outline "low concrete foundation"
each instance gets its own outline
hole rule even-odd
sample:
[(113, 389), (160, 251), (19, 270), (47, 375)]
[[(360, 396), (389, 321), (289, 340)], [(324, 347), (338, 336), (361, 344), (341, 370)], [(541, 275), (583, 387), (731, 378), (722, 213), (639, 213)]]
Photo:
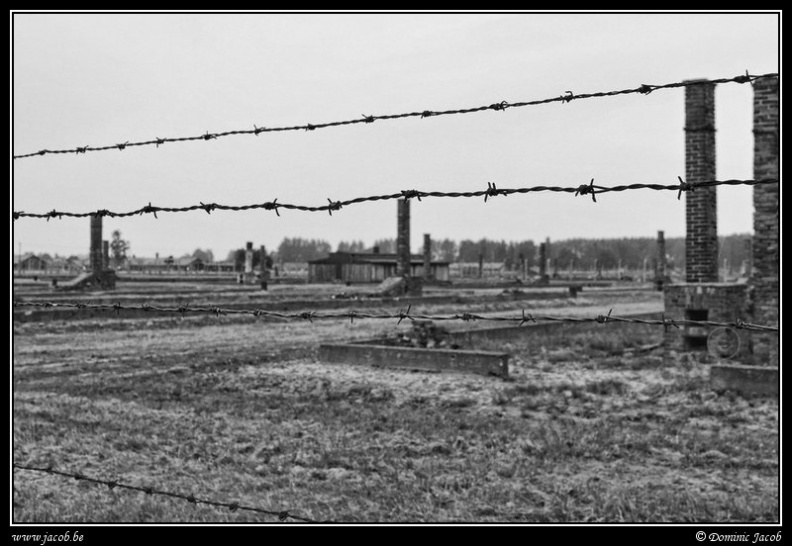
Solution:
[(779, 367), (732, 365), (712, 365), (710, 372), (710, 380), (711, 388), (716, 391), (733, 390), (745, 394), (755, 394), (779, 397)]
[(117, 276), (114, 270), (107, 269), (98, 273), (94, 272), (89, 273), (85, 273), (71, 280), (59, 283), (53, 283), (53, 289), (64, 291), (79, 291), (102, 290), (111, 290), (116, 288)]
[(473, 373), (483, 375), (492, 375), (504, 378), (508, 376), (508, 354), (480, 351), (472, 351), (437, 349), (427, 349), (360, 344), (334, 344), (319, 346), (319, 359), (330, 363), (363, 364), (375, 367), (384, 367), (401, 368), (439, 372)]

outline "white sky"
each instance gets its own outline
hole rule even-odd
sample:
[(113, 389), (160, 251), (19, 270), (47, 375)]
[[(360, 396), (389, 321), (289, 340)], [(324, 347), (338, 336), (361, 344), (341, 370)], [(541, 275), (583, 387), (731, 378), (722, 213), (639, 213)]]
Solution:
[[(321, 123), (375, 115), (459, 108), (549, 98), (564, 94), (606, 91), (699, 78), (713, 79), (779, 71), (779, 14), (683, 14), (249, 14), (16, 14), (12, 15), (12, 154), (246, 129)], [(423, 119), (413, 118), (313, 131), (271, 133), (80, 154), (50, 155), (12, 161), (12, 210), (24, 212), (134, 210), (148, 204), (179, 207), (209, 202), (240, 205), (272, 201), (311, 205), (403, 190), (472, 191), (485, 189), (489, 181), (502, 188), (541, 185), (577, 186), (591, 180), (605, 186), (638, 182), (672, 184), (684, 173), (684, 89)], [(427, 231), (433, 238), (531, 240), (597, 237), (684, 235), (684, 199), (677, 202), (676, 193), (642, 190), (604, 195), (596, 200), (551, 192), (484, 199), (428, 199), (412, 202), (412, 247), (418, 250)], [(218, 259), (249, 241), (273, 250), (285, 236), (371, 242), (396, 235), (396, 202), (353, 205), (333, 214), (296, 212), (196, 212), (104, 220), (106, 240), (118, 228), (137, 256), (178, 255), (209, 247)], [(717, 178), (752, 178), (752, 87), (731, 83), (717, 86)], [(13, 222), (12, 252), (88, 253), (89, 219), (42, 220), (25, 218)], [(748, 187), (718, 188), (719, 234), (752, 232), (752, 190)]]

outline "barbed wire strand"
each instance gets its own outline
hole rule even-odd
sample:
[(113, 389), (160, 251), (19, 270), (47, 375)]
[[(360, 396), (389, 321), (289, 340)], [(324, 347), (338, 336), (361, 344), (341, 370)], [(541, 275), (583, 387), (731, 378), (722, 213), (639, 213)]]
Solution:
[(677, 327), (682, 326), (699, 326), (728, 327), (747, 330), (777, 332), (779, 327), (754, 324), (739, 320), (732, 322), (701, 321), (685, 319), (643, 319), (605, 315), (599, 315), (595, 317), (571, 317), (536, 315), (523, 311), (519, 316), (490, 316), (467, 313), (457, 313), (448, 315), (410, 314), (411, 307), (394, 313), (369, 313), (353, 311), (323, 312), (307, 311), (290, 313), (257, 309), (235, 309), (212, 306), (198, 306), (192, 307), (188, 304), (174, 307), (145, 305), (99, 304), (63, 302), (37, 302), (13, 301), (13, 307), (27, 308), (68, 309), (106, 311), (114, 311), (120, 316), (121, 311), (137, 311), (180, 314), (184, 316), (188, 314), (211, 314), (219, 316), (236, 315), (246, 315), (291, 320), (299, 319), (308, 321), (328, 319), (349, 319), (351, 323), (356, 319), (396, 320), (400, 323), (404, 320), (463, 321), (483, 321), (515, 323), (521, 326), (529, 322), (596, 323), (615, 322)]
[(65, 477), (94, 484), (107, 486), (111, 490), (116, 488), (146, 493), (148, 495), (156, 495), (185, 500), (193, 504), (203, 504), (228, 509), (233, 512), (238, 510), (255, 512), (277, 517), (281, 523), (289, 519), (301, 522), (310, 523), (320, 523), (315, 520), (293, 514), (289, 511), (273, 511), (245, 505), (235, 502), (229, 503), (200, 498), (190, 495), (161, 490), (156, 488), (130, 485), (122, 483), (116, 480), (106, 480), (81, 474), (62, 471), (49, 467), (35, 467), (14, 462), (12, 468)]
[(684, 81), (657, 85), (643, 84), (639, 87), (612, 91), (576, 94), (567, 90), (563, 95), (538, 100), (515, 102), (502, 101), (494, 104), (458, 109), (436, 110), (424, 110), (405, 113), (384, 115), (366, 115), (350, 120), (314, 124), (308, 123), (300, 125), (273, 127), (259, 127), (254, 124), (252, 129), (241, 129), (215, 133), (207, 132), (201, 135), (171, 138), (156, 137), (152, 140), (132, 142), (126, 141), (116, 144), (93, 147), (88, 145), (65, 149), (50, 150), (45, 148), (36, 152), (12, 156), (14, 160), (51, 154), (82, 154), (89, 152), (116, 150), (124, 151), (128, 148), (153, 145), (157, 147), (166, 143), (194, 141), (208, 141), (235, 135), (252, 135), (257, 136), (262, 133), (293, 131), (313, 131), (320, 129), (361, 124), (369, 124), (375, 121), (393, 120), (416, 117), (420, 119), (450, 115), (465, 114), (487, 111), (504, 111), (508, 109), (539, 105), (557, 102), (568, 103), (574, 100), (579, 100), (631, 94), (642, 94), (647, 95), (656, 90), (728, 83), (753, 83), (756, 79), (778, 77), (778, 73), (770, 73), (759, 75), (751, 75), (747, 73), (736, 77), (707, 80)]
[(689, 183), (678, 177), (679, 183), (667, 185), (638, 183), (608, 187), (595, 185), (592, 180), (589, 184), (571, 187), (549, 186), (537, 186), (517, 188), (497, 188), (495, 184), (489, 182), (486, 190), (462, 192), (451, 192), (403, 190), (398, 193), (353, 198), (345, 201), (334, 201), (328, 198), (328, 205), (310, 206), (281, 203), (276, 199), (264, 203), (236, 206), (207, 203), (182, 207), (160, 207), (149, 204), (141, 208), (127, 212), (115, 212), (104, 209), (88, 212), (79, 213), (53, 210), (46, 213), (30, 213), (22, 211), (15, 211), (11, 214), (14, 221), (20, 218), (59, 219), (66, 217), (76, 218), (93, 217), (107, 217), (116, 218), (147, 214), (168, 213), (188, 212), (202, 210), (208, 213), (217, 210), (232, 211), (236, 212), (260, 209), (273, 211), (280, 217), (279, 209), (295, 210), (307, 212), (315, 212), (326, 211), (331, 214), (345, 207), (366, 202), (432, 197), (439, 198), (463, 198), (484, 197), (486, 201), (492, 197), (541, 192), (553, 192), (592, 196), (592, 200), (596, 203), (596, 196), (606, 193), (645, 189), (660, 191), (676, 191), (679, 200), (683, 192), (692, 192), (698, 188), (745, 185), (750, 186), (776, 184), (780, 181), (776, 178), (737, 180), (714, 180)]

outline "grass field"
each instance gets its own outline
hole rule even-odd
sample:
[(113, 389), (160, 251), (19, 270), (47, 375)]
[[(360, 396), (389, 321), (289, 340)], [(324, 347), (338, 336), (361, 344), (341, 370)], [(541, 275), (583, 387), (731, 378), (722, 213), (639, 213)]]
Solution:
[[(259, 322), (253, 317), (204, 317), (141, 320), (104, 320), (14, 324), (13, 426), (14, 461), (229, 503), (235, 502), (321, 521), (370, 522), (777, 522), (779, 518), (779, 401), (714, 393), (707, 387), (708, 361), (656, 348), (663, 328), (640, 325), (593, 325), (562, 328), (503, 344), (476, 348), (510, 352), (510, 379), (327, 365), (315, 359), (319, 342), (370, 338), (410, 327), (377, 321)], [(25, 470), (14, 470), (13, 522), (273, 522), (271, 515), (209, 507)], [(541, 311), (592, 315), (608, 310), (599, 301), (582, 299), (572, 302), (540, 302)], [(624, 298), (613, 311), (654, 303), (656, 296)], [(516, 303), (466, 311), (491, 312), (520, 308)]]

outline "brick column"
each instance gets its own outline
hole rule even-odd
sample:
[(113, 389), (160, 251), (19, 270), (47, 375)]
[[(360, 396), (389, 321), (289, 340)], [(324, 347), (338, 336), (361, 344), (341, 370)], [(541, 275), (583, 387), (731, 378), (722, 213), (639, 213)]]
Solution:
[(431, 235), (427, 233), (428, 234), (424, 234), (423, 262), (424, 271), (423, 272), (423, 277), (427, 279), (431, 278), (432, 274), (431, 265)]
[[(686, 192), (686, 235), (685, 254), (687, 283), (718, 282), (717, 200), (715, 186)], [(715, 118), (715, 84), (686, 86), (685, 103), (685, 148), (686, 172), (685, 181), (692, 184), (716, 179)]]
[[(754, 318), (758, 323), (777, 326), (779, 317), (779, 184), (755, 186), (753, 194), (754, 208), (754, 227), (752, 277), (754, 308)], [(777, 78), (762, 78), (754, 81), (754, 179), (779, 178), (779, 102)], [(779, 365), (778, 344), (779, 334), (762, 334), (755, 337), (754, 352), (758, 364)]]
[(253, 242), (246, 242), (245, 261), (245, 267), (244, 272), (246, 276), (252, 275), (253, 271)]
[(104, 262), (102, 238), (102, 217), (97, 215), (90, 217), (90, 251), (89, 258), (91, 270), (94, 274), (100, 274), (104, 269)]
[(411, 263), (410, 246), (410, 204), (408, 199), (400, 199), (397, 203), (397, 276), (409, 277), (411, 272), (410, 261)]
[(268, 286), (269, 274), (267, 267), (267, 257), (266, 248), (263, 244), (259, 249), (261, 274), (260, 279), (260, 285), (263, 290), (267, 290)]
[(103, 269), (109, 269), (110, 267), (109, 245), (109, 241), (103, 239), (102, 243), (103, 265)]
[(667, 270), (666, 252), (666, 248), (664, 236), (664, 231), (660, 230), (657, 235), (657, 246), (656, 251), (657, 253), (655, 265), (655, 286), (661, 291), (666, 280)]

